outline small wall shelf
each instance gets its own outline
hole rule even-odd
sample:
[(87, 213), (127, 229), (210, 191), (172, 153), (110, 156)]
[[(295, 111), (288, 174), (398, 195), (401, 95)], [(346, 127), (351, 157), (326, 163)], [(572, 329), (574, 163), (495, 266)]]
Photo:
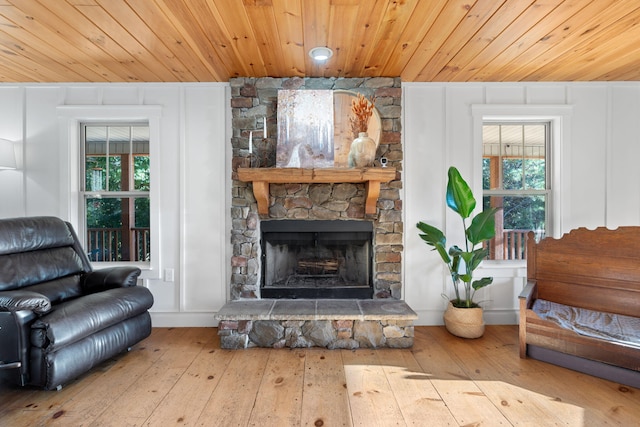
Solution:
[(394, 180), (396, 176), (396, 168), (390, 168), (372, 167), (370, 168), (330, 168), (314, 169), (292, 168), (238, 168), (238, 177), (241, 182), (252, 182), (254, 195), (257, 201), (259, 214), (267, 216), (269, 209), (269, 184), (275, 183), (365, 183), (365, 215), (376, 215), (376, 206), (380, 191), (380, 183)]

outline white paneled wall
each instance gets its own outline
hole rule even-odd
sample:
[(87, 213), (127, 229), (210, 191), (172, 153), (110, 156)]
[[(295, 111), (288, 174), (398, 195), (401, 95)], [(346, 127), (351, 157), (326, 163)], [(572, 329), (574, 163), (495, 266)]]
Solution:
[[(226, 126), (229, 103), (226, 84), (50, 84), (0, 85), (0, 137), (16, 141), (19, 157), (19, 171), (0, 171), (0, 217), (43, 215), (55, 215), (74, 222), (77, 217), (70, 188), (78, 187), (72, 182), (78, 178), (71, 173), (78, 166), (70, 156), (72, 143), (59, 128), (59, 107), (95, 111), (107, 106), (159, 106), (161, 111), (158, 155), (152, 161), (152, 174), (157, 174), (160, 191), (156, 203), (160, 212), (158, 225), (160, 237), (158, 271), (143, 271), (144, 285), (149, 287), (154, 294), (153, 321), (155, 326), (214, 325), (213, 315), (225, 302), (228, 237), (225, 175), (225, 152), (228, 141)], [(173, 281), (166, 280), (172, 270)]]
[[(447, 209), (444, 203), (447, 170), (450, 165), (457, 166), (476, 192), (480, 191), (481, 152), (474, 137), (472, 108), (497, 105), (518, 111), (523, 106), (539, 106), (568, 113), (562, 120), (563, 140), (553, 142), (561, 145), (555, 152), (553, 169), (560, 185), (554, 201), (560, 214), (554, 234), (559, 235), (577, 227), (640, 225), (640, 168), (636, 167), (640, 154), (640, 82), (600, 83), (490, 83), (486, 84), (414, 83), (404, 84), (403, 106), (405, 239), (404, 296), (410, 306), (420, 314), (419, 324), (441, 324), (445, 301), (441, 294), (450, 292), (449, 279), (438, 255), (419, 239), (415, 225), (420, 220), (430, 222), (447, 230), (449, 239), (456, 242), (459, 219)], [(490, 323), (517, 323), (517, 296), (525, 282), (526, 270), (523, 265), (491, 264), (486, 262), (480, 274), (494, 277), (494, 282), (480, 297), (486, 310), (485, 318)]]
[[(47, 214), (73, 218), (69, 201), (70, 160), (64, 158), (69, 142), (60, 137), (57, 108), (64, 105), (88, 106), (111, 105), (158, 105), (162, 109), (159, 159), (160, 187), (160, 269), (144, 281), (156, 297), (152, 315), (156, 326), (214, 325), (212, 314), (223, 305), (228, 295), (229, 255), (230, 140), (228, 84), (148, 84), (50, 84), (0, 85), (0, 137), (15, 141), (19, 170), (0, 172), (0, 217)], [(440, 295), (449, 291), (449, 282), (439, 257), (418, 238), (415, 224), (422, 219), (453, 232), (458, 228), (443, 202), (448, 165), (455, 165), (479, 189), (481, 149), (475, 145), (472, 106), (495, 105), (570, 106), (570, 115), (563, 123), (568, 135), (554, 161), (562, 183), (557, 202), (562, 206), (558, 234), (580, 226), (640, 225), (640, 168), (636, 167), (640, 152), (640, 82), (623, 83), (496, 83), (486, 84), (412, 83), (404, 85), (403, 132), (405, 153), (403, 166), (405, 227), (404, 298), (420, 315), (418, 324), (440, 324), (446, 301)], [(489, 323), (516, 323), (517, 298), (526, 274), (522, 266), (486, 264), (483, 272), (496, 278), (483, 296)], [(174, 281), (165, 281), (165, 269), (174, 271)]]
[(23, 127), (24, 123), (23, 116), (23, 90), (19, 87), (6, 85), (0, 87), (0, 139), (5, 139), (13, 142), (18, 170), (0, 170), (0, 216), (9, 217), (21, 216), (25, 209), (24, 175), (22, 171), (24, 165), (23, 156), (24, 149), (23, 140)]

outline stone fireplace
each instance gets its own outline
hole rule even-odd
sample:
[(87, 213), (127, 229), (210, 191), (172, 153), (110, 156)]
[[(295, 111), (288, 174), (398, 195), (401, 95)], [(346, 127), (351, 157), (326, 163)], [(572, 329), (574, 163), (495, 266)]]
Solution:
[[(413, 321), (418, 317), (402, 299), (401, 271), (403, 244), (402, 199), (401, 93), (400, 78), (236, 78), (231, 80), (232, 135), (232, 220), (231, 241), (233, 246), (230, 300), (216, 315), (221, 348), (240, 349), (255, 346), (276, 348), (317, 346), (335, 349), (376, 348), (380, 347), (405, 348), (413, 345)], [(381, 120), (381, 136), (375, 159), (386, 158), (388, 167), (383, 169), (379, 163), (372, 168), (292, 169), (286, 171), (276, 168), (277, 99), (279, 89), (317, 89), (348, 90), (373, 98)]]
[[(309, 223), (325, 221), (351, 223), (361, 222), (362, 226), (369, 227), (371, 236), (369, 252), (365, 255), (369, 260), (367, 289), (361, 293), (352, 289), (353, 298), (386, 299), (401, 299), (401, 273), (403, 232), (401, 191), (402, 183), (401, 107), (400, 78), (295, 78), (236, 78), (231, 80), (232, 135), (232, 222), (231, 239), (233, 247), (230, 297), (231, 301), (267, 298), (332, 298), (327, 291), (303, 291), (297, 296), (277, 294), (265, 287), (265, 271), (263, 263), (267, 247), (261, 244), (262, 225), (304, 220)], [(268, 188), (268, 213), (259, 213), (251, 182), (242, 182), (238, 177), (238, 168), (256, 166), (250, 159), (249, 140), (250, 131), (254, 134), (253, 144), (261, 149), (260, 167), (275, 167), (275, 157), (277, 118), (277, 95), (279, 89), (320, 89), (349, 90), (375, 99), (376, 107), (381, 117), (382, 132), (376, 158), (386, 157), (388, 167), (396, 170), (395, 178), (381, 183), (374, 214), (366, 214), (367, 184), (350, 182), (300, 183), (271, 184)], [(363, 257), (351, 253), (327, 255), (322, 261), (326, 265), (325, 274), (339, 258), (349, 256)], [(322, 266), (317, 264), (309, 266), (308, 276), (317, 276)], [(267, 138), (256, 141), (255, 134), (263, 134), (266, 116)], [(299, 260), (303, 265), (308, 261)]]

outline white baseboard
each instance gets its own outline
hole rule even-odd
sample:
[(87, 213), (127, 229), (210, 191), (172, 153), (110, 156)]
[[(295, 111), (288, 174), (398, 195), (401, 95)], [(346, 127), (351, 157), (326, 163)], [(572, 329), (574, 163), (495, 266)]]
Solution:
[[(518, 325), (518, 310), (510, 309), (503, 310), (484, 310), (484, 319), (486, 324), (491, 325)], [(443, 318), (444, 310), (417, 310), (413, 309), (418, 315), (418, 319), (414, 321), (414, 326), (428, 326), (443, 325)]]
[(217, 327), (218, 321), (214, 319), (215, 312), (200, 313), (160, 312), (151, 312), (152, 324), (153, 327)]
[(519, 309), (504, 309), (500, 310), (496, 309), (496, 310), (485, 311), (484, 314), (485, 323), (489, 325), (517, 325), (519, 322)]

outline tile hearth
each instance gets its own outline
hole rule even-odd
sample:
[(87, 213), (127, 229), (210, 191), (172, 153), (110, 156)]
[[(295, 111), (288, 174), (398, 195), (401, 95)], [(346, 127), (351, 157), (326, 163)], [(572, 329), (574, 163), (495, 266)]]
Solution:
[(219, 322), (218, 331), (221, 341), (221, 347), (227, 349), (239, 349), (256, 346), (276, 348), (325, 347), (331, 349), (379, 348), (405, 348), (413, 346), (413, 322), (418, 315), (403, 301), (393, 299), (379, 300), (344, 300), (332, 299), (310, 300), (261, 299), (231, 301), (222, 308), (215, 317)]

